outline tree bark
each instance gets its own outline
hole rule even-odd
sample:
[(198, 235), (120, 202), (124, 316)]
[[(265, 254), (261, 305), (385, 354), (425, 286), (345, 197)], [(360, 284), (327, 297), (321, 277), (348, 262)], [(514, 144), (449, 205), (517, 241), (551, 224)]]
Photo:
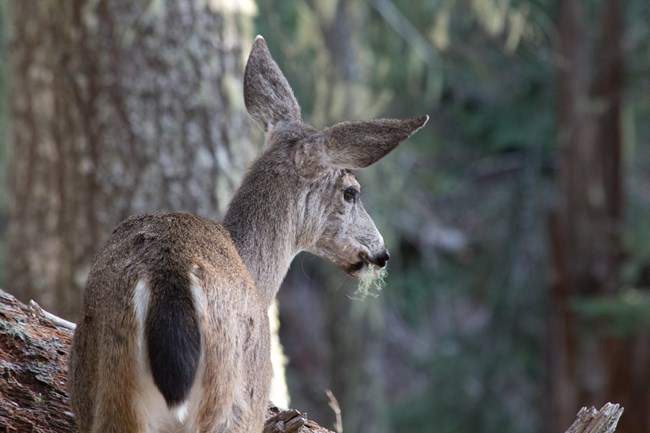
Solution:
[[(650, 376), (646, 371), (650, 358), (647, 348), (647, 337), (640, 331), (634, 335), (616, 336), (603, 330), (599, 324), (585, 322), (573, 306), (573, 302), (598, 297), (618, 297), (621, 291), (620, 270), (622, 259), (621, 235), (623, 224), (624, 194), (623, 185), (621, 112), (624, 84), (624, 52), (623, 45), (624, 23), (624, 2), (613, 0), (603, 1), (600, 13), (600, 39), (597, 51), (591, 49), (587, 16), (583, 0), (565, 0), (559, 6), (558, 118), (559, 142), (561, 154), (560, 191), (561, 199), (550, 219), (550, 247), (552, 276), (548, 349), (550, 401), (549, 431), (553, 431), (570, 420), (575, 410), (582, 404), (600, 404), (613, 397), (627, 408), (629, 415), (622, 421), (619, 432), (650, 433), (650, 421), (648, 417)], [(597, 55), (592, 59), (588, 54), (593, 51)]]
[(80, 293), (94, 254), (115, 224), (132, 213), (179, 210), (215, 218), (220, 217), (255, 150), (241, 94), (244, 54), (251, 42), (253, 1), (234, 2), (117, 0), (76, 0), (57, 2), (13, 1), (12, 13), (15, 26), (11, 46), (12, 83), (10, 156), (7, 279), (22, 300), (33, 298), (61, 316), (75, 319), (80, 307)]
[(615, 431), (619, 420), (623, 413), (623, 408), (616, 404), (607, 403), (598, 411), (593, 407), (588, 408), (584, 407), (578, 412), (576, 420), (565, 433), (611, 433)]
[[(37, 431), (43, 433), (74, 433), (76, 429), (66, 390), (67, 358), (75, 325), (46, 312), (33, 302), (27, 307), (11, 295), (0, 290), (0, 405), (0, 432), (20, 432)], [(263, 433), (333, 433), (314, 422), (307, 419), (306, 415), (296, 410), (282, 410), (270, 405)], [(624, 410), (618, 406), (607, 403), (600, 411), (584, 408), (579, 412), (578, 417), (566, 433), (611, 433), (615, 431), (617, 423)]]

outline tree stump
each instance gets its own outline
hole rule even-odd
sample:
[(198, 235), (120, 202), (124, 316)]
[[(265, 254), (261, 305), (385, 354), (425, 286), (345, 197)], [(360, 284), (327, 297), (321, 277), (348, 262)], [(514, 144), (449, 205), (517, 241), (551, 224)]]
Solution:
[(593, 407), (589, 408), (583, 407), (579, 412), (575, 421), (566, 433), (611, 433), (615, 431), (619, 420), (623, 412), (623, 408), (619, 404), (606, 403), (599, 412)]

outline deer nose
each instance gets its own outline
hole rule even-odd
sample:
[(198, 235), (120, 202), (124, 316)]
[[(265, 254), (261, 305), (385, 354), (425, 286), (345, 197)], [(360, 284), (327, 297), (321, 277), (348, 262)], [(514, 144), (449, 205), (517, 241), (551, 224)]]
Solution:
[(384, 250), (373, 258), (372, 262), (376, 265), (381, 268), (385, 267), (390, 257), (390, 256), (387, 250)]

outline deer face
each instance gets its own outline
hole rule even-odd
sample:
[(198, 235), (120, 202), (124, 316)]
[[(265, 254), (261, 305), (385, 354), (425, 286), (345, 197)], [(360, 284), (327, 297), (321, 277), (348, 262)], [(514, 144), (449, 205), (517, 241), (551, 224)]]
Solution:
[(358, 181), (350, 171), (342, 169), (335, 169), (330, 177), (333, 181), (328, 185), (325, 195), (329, 201), (323, 210), (318, 239), (309, 251), (331, 261), (350, 275), (356, 276), (366, 265), (373, 264), (381, 268), (386, 266), (389, 256), (382, 237), (361, 201), (361, 188)]
[(299, 247), (330, 260), (351, 275), (357, 275), (366, 266), (372, 264), (381, 268), (385, 267), (389, 257), (381, 235), (360, 201), (361, 186), (350, 171), (369, 166), (387, 154), (426, 123), (428, 116), (412, 119), (381, 119), (340, 123), (319, 132), (301, 120), (300, 108), (286, 79), (271, 56), (263, 38), (258, 37), (253, 45), (246, 68), (244, 83), (244, 99), (249, 113), (267, 134), (268, 153), (261, 159), (270, 166), (282, 166), (287, 175), (301, 179), (295, 196), (304, 197), (299, 206), (301, 240)]

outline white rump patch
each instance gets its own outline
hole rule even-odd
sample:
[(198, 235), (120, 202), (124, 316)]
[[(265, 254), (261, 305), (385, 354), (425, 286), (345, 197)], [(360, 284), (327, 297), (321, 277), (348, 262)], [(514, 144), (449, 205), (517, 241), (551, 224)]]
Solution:
[[(189, 275), (191, 285), (190, 289), (193, 300), (194, 308), (196, 312), (198, 321), (200, 328), (203, 324), (203, 320), (204, 316), (205, 308), (207, 301), (205, 297), (205, 289), (201, 280), (192, 272), (190, 272)], [(203, 336), (203, 331), (201, 328), (201, 333)]]
[(140, 280), (136, 283), (132, 298), (133, 306), (137, 326), (136, 343), (136, 354), (138, 373), (138, 377), (142, 379), (148, 377), (153, 385), (147, 361), (145, 338), (145, 323), (150, 301), (150, 288), (147, 282)]
[(189, 401), (185, 401), (183, 404), (173, 409), (173, 411), (176, 417), (181, 424), (184, 422), (188, 414), (188, 409)]
[[(143, 340), (144, 334), (144, 325), (148, 309), (150, 297), (150, 289), (147, 283), (143, 280), (139, 280), (136, 285), (133, 294), (133, 303), (136, 319), (139, 326), (139, 334), (140, 340)], [(139, 345), (141, 345), (142, 341), (138, 341)]]
[(140, 417), (147, 419), (148, 431), (170, 430), (174, 431), (184, 424), (189, 414), (189, 399), (179, 406), (169, 409), (162, 395), (154, 383), (151, 375), (147, 358), (146, 347), (144, 335), (145, 323), (150, 303), (151, 290), (149, 284), (146, 280), (139, 280), (136, 285), (132, 297), (133, 307), (138, 327), (137, 346), (138, 372), (136, 373), (139, 384), (139, 390), (136, 405)]

